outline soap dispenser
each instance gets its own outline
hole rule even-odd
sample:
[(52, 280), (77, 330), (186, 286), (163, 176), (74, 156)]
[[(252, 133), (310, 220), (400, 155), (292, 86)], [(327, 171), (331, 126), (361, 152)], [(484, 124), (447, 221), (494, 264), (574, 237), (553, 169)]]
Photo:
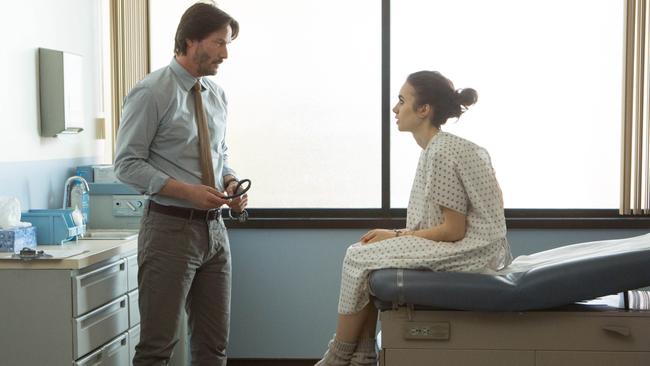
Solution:
[(41, 135), (47, 137), (53, 137), (63, 134), (75, 134), (83, 131), (84, 127), (83, 105), (84, 101), (83, 76), (83, 60), (81, 56), (61, 51), (39, 48), (39, 76)]

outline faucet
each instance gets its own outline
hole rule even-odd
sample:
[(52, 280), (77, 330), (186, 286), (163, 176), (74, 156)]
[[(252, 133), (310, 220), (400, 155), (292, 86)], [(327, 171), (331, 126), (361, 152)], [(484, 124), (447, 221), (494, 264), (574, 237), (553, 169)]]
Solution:
[(88, 183), (83, 177), (79, 176), (70, 176), (65, 182), (64, 187), (64, 191), (62, 208), (64, 209), (70, 206), (70, 192), (71, 186), (73, 182), (77, 181), (81, 182), (86, 192), (90, 191)]

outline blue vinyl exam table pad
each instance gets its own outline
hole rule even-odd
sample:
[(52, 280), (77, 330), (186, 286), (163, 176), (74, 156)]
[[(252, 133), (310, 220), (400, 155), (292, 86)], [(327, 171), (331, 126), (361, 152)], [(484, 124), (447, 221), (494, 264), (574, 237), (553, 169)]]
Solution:
[(369, 277), (369, 287), (379, 310), (386, 310), (401, 305), (448, 309), (480, 311), (520, 311), (552, 308), (650, 285), (650, 233), (640, 236), (624, 239), (589, 242), (569, 245), (516, 258), (510, 265), (498, 272), (487, 273), (439, 272), (408, 269), (383, 269), (375, 271)]

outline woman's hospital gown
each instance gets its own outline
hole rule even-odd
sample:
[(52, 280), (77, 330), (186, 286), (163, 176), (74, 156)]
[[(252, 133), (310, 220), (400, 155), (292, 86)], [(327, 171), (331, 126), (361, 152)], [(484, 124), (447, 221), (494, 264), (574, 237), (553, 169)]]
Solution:
[(421, 153), (408, 204), (406, 230), (427, 229), (441, 224), (443, 220), (441, 207), (445, 207), (466, 215), (466, 234), (462, 240), (455, 242), (438, 242), (414, 236), (400, 236), (365, 245), (356, 243), (348, 248), (343, 264), (341, 289), (338, 310), (339, 314), (352, 314), (361, 310), (369, 301), (368, 275), (373, 270), (383, 268), (412, 268), (442, 271), (487, 272), (500, 269), (508, 264), (512, 259), (506, 237), (506, 227), (501, 195), (487, 151), (471, 142), (449, 133), (438, 132)]

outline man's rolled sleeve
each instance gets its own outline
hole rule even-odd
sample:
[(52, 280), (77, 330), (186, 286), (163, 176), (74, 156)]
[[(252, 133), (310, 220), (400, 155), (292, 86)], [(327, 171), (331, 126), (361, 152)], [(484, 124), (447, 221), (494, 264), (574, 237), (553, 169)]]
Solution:
[(237, 177), (235, 170), (230, 167), (228, 161), (229, 154), (228, 153), (228, 148), (224, 140), (221, 144), (222, 149), (223, 165), (223, 169), (222, 176), (233, 175), (231, 176)]
[(141, 193), (152, 195), (158, 193), (167, 182), (169, 176), (152, 166), (148, 161), (150, 150), (150, 146), (157, 132), (159, 120), (154, 96), (148, 88), (140, 86), (136, 86), (125, 99), (122, 117), (117, 136), (116, 146), (115, 171), (117, 178), (122, 182), (132, 187)]

